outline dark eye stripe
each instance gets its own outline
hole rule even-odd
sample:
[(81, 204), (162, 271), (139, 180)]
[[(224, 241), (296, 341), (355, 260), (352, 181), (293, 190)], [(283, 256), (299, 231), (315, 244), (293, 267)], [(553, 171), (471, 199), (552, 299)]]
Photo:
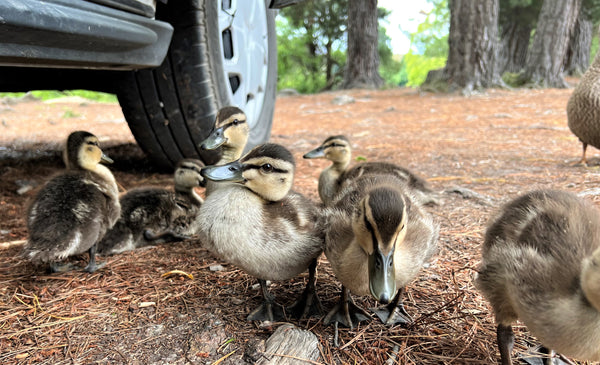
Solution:
[[(244, 171), (252, 169), (256, 169), (259, 170), (261, 169), (263, 165), (246, 164), (242, 166)], [(281, 173), (288, 173), (288, 170), (280, 169), (279, 169), (274, 166), (273, 167), (272, 172)]]
[(236, 119), (237, 121), (237, 123), (234, 123), (234, 121), (232, 121), (222, 126), (221, 128), (226, 129), (233, 126), (237, 126), (241, 124), (246, 123), (246, 120), (242, 119)]
[(345, 145), (337, 143), (331, 143), (333, 144), (326, 145), (325, 148), (334, 147), (345, 147)]

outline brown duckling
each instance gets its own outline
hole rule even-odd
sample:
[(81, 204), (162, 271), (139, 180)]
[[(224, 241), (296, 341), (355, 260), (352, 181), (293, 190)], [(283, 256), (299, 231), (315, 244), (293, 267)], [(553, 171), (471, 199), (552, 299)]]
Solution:
[[(233, 106), (228, 106), (220, 109), (216, 116), (214, 128), (212, 132), (201, 144), (201, 148), (205, 150), (211, 150), (220, 149), (221, 153), (220, 159), (215, 165), (223, 165), (238, 160), (242, 155), (247, 144), (250, 132), (250, 130), (245, 113), (237, 107)], [(206, 188), (205, 195), (209, 196), (221, 183), (210, 180), (206, 182)]]
[(103, 255), (115, 254), (145, 246), (172, 241), (178, 241), (184, 239), (192, 234), (191, 226), (198, 212), (203, 200), (196, 192), (194, 188), (202, 185), (204, 180), (200, 174), (204, 163), (195, 159), (183, 159), (177, 164), (174, 174), (174, 192), (166, 189), (154, 187), (143, 187), (130, 190), (120, 197), (121, 207), (121, 216), (112, 229), (108, 231), (98, 245), (98, 252)]
[(68, 136), (63, 156), (68, 170), (52, 178), (39, 191), (27, 212), (28, 241), (24, 247), (23, 256), (36, 265), (48, 265), (51, 272), (70, 270), (71, 265), (60, 265), (59, 263), (68, 257), (86, 252), (89, 252), (89, 261), (84, 271), (93, 272), (104, 265), (97, 265), (95, 258), (97, 244), (108, 229), (112, 227), (119, 217), (120, 209), (117, 184), (112, 173), (99, 162), (113, 162), (100, 149), (97, 136), (85, 131), (76, 131)]
[(362, 162), (350, 168), (350, 164), (352, 151), (348, 138), (342, 135), (335, 135), (328, 138), (317, 148), (305, 154), (303, 157), (307, 159), (324, 158), (332, 162), (332, 164), (323, 170), (319, 177), (318, 188), (319, 196), (325, 205), (329, 205), (337, 192), (341, 189), (345, 181), (357, 178), (366, 174), (394, 174), (400, 179), (404, 181), (411, 190), (412, 188), (414, 196), (423, 204), (437, 204), (437, 200), (435, 196), (435, 192), (429, 188), (425, 180), (410, 170), (406, 168), (390, 163), (382, 162)]
[(367, 174), (352, 180), (348, 180), (325, 211), (326, 229), (325, 253), (337, 278), (342, 284), (342, 293), (339, 304), (326, 316), (325, 323), (338, 322), (348, 327), (353, 327), (358, 322), (369, 318), (368, 313), (353, 303), (349, 292), (359, 295), (369, 295), (382, 304), (387, 304), (386, 308), (374, 311), (385, 324), (407, 323), (412, 321), (402, 304), (402, 298), (405, 286), (409, 284), (437, 251), (437, 243), (439, 232), (439, 226), (421, 206), (419, 202), (406, 187), (406, 182), (393, 173), (386, 174)]
[[(595, 207), (571, 193), (551, 190), (542, 190), (527, 193), (506, 204), (488, 225), (482, 250), (482, 262), (475, 284), (492, 306), (497, 324), (497, 340), (503, 365), (512, 364), (511, 353), (514, 342), (514, 336), (511, 325), (519, 318), (543, 345), (543, 352), (551, 354), (554, 349), (562, 354), (583, 360), (600, 361), (600, 214)], [(551, 364), (553, 359), (546, 358), (544, 363)]]
[(257, 277), (261, 286), (264, 302), (248, 316), (248, 320), (275, 321), (283, 318), (283, 310), (266, 288), (266, 280), (288, 280), (309, 269), (309, 278), (306, 289), (301, 297), (288, 311), (298, 318), (322, 312), (315, 288), (317, 259), (323, 249), (323, 229), (318, 225), (319, 211), (309, 199), (291, 190), (295, 168), (294, 157), (285, 147), (267, 142), (254, 148), (239, 160), (222, 166), (207, 166), (202, 171), (202, 175), (209, 180), (233, 182), (221, 186), (208, 196), (201, 208), (198, 220), (199, 232), (204, 235), (203, 242), (210, 251), (224, 260), (240, 268), (250, 275)]

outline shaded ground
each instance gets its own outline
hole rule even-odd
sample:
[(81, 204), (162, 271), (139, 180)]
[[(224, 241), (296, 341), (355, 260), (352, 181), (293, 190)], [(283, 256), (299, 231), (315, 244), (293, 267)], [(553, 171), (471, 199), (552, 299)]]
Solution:
[[(412, 326), (387, 328), (377, 321), (340, 331), (342, 347), (332, 347), (333, 328), (323, 326), (321, 319), (293, 323), (312, 330), (321, 341), (322, 363), (423, 364), (488, 364), (498, 362), (494, 323), (489, 308), (472, 286), (485, 224), (497, 205), (533, 188), (558, 188), (581, 193), (599, 205), (600, 180), (597, 150), (590, 148), (591, 168), (570, 166), (580, 158), (581, 146), (566, 126), (566, 103), (572, 90), (546, 90), (490, 91), (484, 95), (468, 97), (421, 94), (413, 90), (355, 91), (278, 98), (272, 140), (287, 146), (297, 158), (296, 189), (317, 201), (317, 177), (326, 162), (317, 160), (302, 160), (301, 156), (331, 134), (345, 134), (353, 141), (355, 157), (399, 163), (426, 177), (435, 190), (469, 189), (469, 197), (450, 192), (443, 193), (440, 206), (428, 208), (441, 224), (440, 254), (407, 289), (405, 307), (415, 320)], [(245, 321), (246, 314), (259, 303), (259, 291), (253, 288), (254, 280), (230, 265), (219, 262), (193, 240), (100, 259), (109, 261), (105, 268), (91, 275), (77, 272), (49, 276), (34, 270), (17, 257), (20, 241), (26, 238), (23, 216), (27, 200), (34, 191), (17, 194), (44, 181), (47, 176), (61, 169), (59, 145), (72, 129), (86, 129), (101, 137), (107, 153), (117, 162), (112, 168), (120, 184), (126, 189), (142, 185), (170, 186), (172, 176), (155, 172), (134, 142), (117, 105), (27, 102), (0, 105), (0, 363), (9, 364), (129, 363), (134, 364), (236, 364), (258, 360), (263, 342), (277, 327), (263, 328)], [(318, 289), (325, 308), (331, 308), (337, 298), (339, 287), (324, 257), (319, 268)], [(290, 303), (303, 290), (304, 276), (289, 282), (273, 283), (272, 290), (283, 304)], [(523, 327), (516, 327), (517, 337), (516, 351), (523, 351), (534, 341)], [(340, 106), (331, 102), (340, 95), (351, 95), (356, 102)], [(174, 268), (194, 275), (193, 280), (182, 276), (161, 277)], [(368, 298), (355, 298), (366, 308), (376, 304)], [(223, 271), (210, 271), (211, 265), (223, 264)]]

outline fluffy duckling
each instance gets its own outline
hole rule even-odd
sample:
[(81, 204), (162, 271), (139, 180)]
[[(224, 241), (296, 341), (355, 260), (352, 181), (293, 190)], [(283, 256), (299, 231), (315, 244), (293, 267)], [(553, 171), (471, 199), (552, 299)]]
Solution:
[[(503, 365), (513, 364), (510, 356), (514, 342), (514, 336), (511, 324), (519, 318), (533, 335), (539, 339), (549, 355), (553, 350), (583, 360), (600, 361), (600, 214), (592, 205), (570, 193), (561, 191), (544, 190), (530, 192), (505, 205), (488, 226), (482, 250), (482, 262), (475, 284), (492, 306), (497, 324), (497, 340)], [(546, 363), (551, 363), (551, 359), (546, 357)]]
[(309, 268), (309, 279), (305, 290), (300, 298), (289, 310), (295, 316), (300, 318), (322, 312), (315, 288), (317, 258), (323, 250), (323, 229), (317, 224), (319, 215), (317, 208), (308, 198), (291, 190), (295, 168), (294, 158), (286, 148), (277, 144), (267, 143), (254, 148), (239, 160), (222, 166), (207, 166), (202, 171), (203, 177), (216, 181), (230, 181), (235, 182), (220, 187), (207, 197), (200, 210), (198, 221), (200, 233), (205, 235), (203, 241), (211, 252), (226, 261), (237, 266), (250, 275), (257, 277), (261, 286), (264, 302), (248, 316), (248, 320), (267, 321), (276, 321), (284, 317), (283, 309), (269, 292), (265, 280), (289, 280)]
[[(221, 158), (215, 165), (223, 165), (238, 160), (242, 155), (248, 140), (250, 131), (245, 113), (240, 109), (234, 106), (228, 106), (220, 109), (217, 113), (213, 131), (201, 144), (201, 148), (205, 150), (212, 150), (220, 148), (221, 152)], [(215, 188), (220, 184), (209, 180), (206, 185), (205, 196), (210, 195)]]
[(342, 293), (339, 304), (330, 311), (325, 319), (325, 323), (338, 322), (348, 327), (353, 327), (360, 321), (368, 319), (369, 315), (352, 301), (350, 292), (359, 295), (369, 295), (387, 307), (374, 311), (385, 324), (408, 323), (412, 321), (402, 304), (404, 289), (418, 274), (424, 264), (428, 262), (437, 250), (439, 227), (422, 207), (406, 187), (405, 181), (392, 174), (368, 174), (348, 182), (336, 196), (325, 212), (326, 220), (326, 236), (325, 253), (337, 278), (342, 284)]
[(100, 149), (97, 136), (85, 131), (76, 131), (68, 136), (63, 156), (67, 167), (67, 171), (49, 180), (39, 191), (27, 212), (28, 241), (24, 247), (23, 256), (36, 265), (48, 265), (51, 272), (64, 271), (72, 267), (68, 265), (59, 265), (65, 258), (87, 252), (89, 253), (89, 261), (84, 271), (93, 272), (104, 265), (96, 265), (95, 258), (97, 243), (114, 224), (119, 217), (120, 209), (117, 184), (110, 170), (99, 162), (113, 162)]
[(394, 174), (400, 179), (405, 181), (408, 187), (412, 189), (415, 196), (422, 204), (437, 204), (437, 200), (434, 193), (428, 186), (425, 180), (417, 175), (409, 169), (389, 163), (381, 162), (364, 162), (349, 168), (351, 157), (351, 146), (349, 140), (344, 135), (335, 135), (328, 138), (317, 148), (305, 154), (303, 157), (307, 159), (324, 158), (332, 162), (332, 164), (323, 170), (319, 176), (318, 187), (319, 196), (325, 205), (329, 205), (332, 201), (334, 196), (341, 188), (345, 182), (359, 177), (366, 174)]
[(182, 240), (193, 233), (191, 226), (198, 212), (203, 200), (195, 191), (194, 188), (202, 185), (204, 180), (201, 176), (202, 161), (194, 159), (183, 159), (177, 165), (174, 174), (174, 192), (165, 189), (153, 187), (144, 187), (130, 190), (120, 198), (121, 206), (121, 216), (112, 229), (108, 231), (98, 245), (98, 252), (103, 255), (110, 254), (115, 254), (145, 246), (170, 241)]

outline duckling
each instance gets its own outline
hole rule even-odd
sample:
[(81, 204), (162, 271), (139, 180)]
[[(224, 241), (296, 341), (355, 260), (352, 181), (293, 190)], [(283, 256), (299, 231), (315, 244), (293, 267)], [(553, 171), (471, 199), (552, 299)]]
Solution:
[(309, 199), (291, 190), (296, 165), (292, 155), (284, 146), (268, 143), (255, 147), (239, 160), (222, 166), (209, 166), (202, 169), (202, 175), (209, 180), (236, 182), (221, 186), (208, 196), (201, 208), (197, 222), (207, 248), (218, 257), (240, 268), (250, 275), (258, 278), (264, 300), (263, 304), (249, 314), (248, 320), (265, 321), (276, 321), (284, 317), (283, 307), (276, 303), (274, 297), (267, 289), (266, 280), (289, 280), (309, 268), (309, 279), (305, 290), (300, 298), (289, 310), (296, 317), (300, 318), (321, 312), (320, 302), (315, 291), (317, 259), (323, 250), (324, 237), (323, 230), (319, 225), (319, 211)]
[(323, 170), (319, 176), (318, 187), (319, 196), (325, 205), (329, 205), (335, 195), (340, 189), (345, 181), (349, 181), (366, 174), (395, 174), (399, 178), (406, 181), (407, 185), (412, 189), (415, 196), (422, 204), (437, 204), (437, 200), (433, 191), (428, 186), (425, 180), (410, 170), (406, 168), (390, 163), (382, 162), (363, 162), (349, 169), (351, 158), (351, 147), (348, 138), (343, 135), (335, 135), (327, 138), (320, 146), (302, 156), (307, 159), (324, 158), (332, 162), (332, 164)]
[[(223, 165), (238, 160), (242, 155), (248, 140), (250, 131), (245, 113), (237, 107), (233, 106), (228, 106), (220, 109), (217, 113), (213, 131), (201, 144), (201, 148), (205, 150), (212, 150), (220, 148), (221, 152), (221, 158), (215, 165)], [(205, 196), (210, 195), (215, 188), (220, 184), (209, 180), (206, 185)]]
[[(492, 306), (497, 324), (497, 340), (503, 365), (513, 364), (510, 355), (514, 342), (514, 335), (510, 324), (520, 318), (532, 334), (541, 341), (546, 353), (551, 353), (551, 349), (582, 360), (600, 361), (600, 214), (592, 205), (572, 194), (564, 191), (541, 190), (527, 193), (506, 204), (488, 225), (482, 249), (482, 261), (475, 284)], [(547, 357), (546, 362), (551, 364), (551, 359)]]
[(121, 216), (112, 229), (108, 231), (98, 245), (98, 252), (102, 255), (119, 253), (148, 245), (181, 240), (191, 235), (192, 231), (191, 224), (195, 218), (203, 201), (193, 188), (202, 185), (204, 180), (200, 174), (203, 163), (195, 159), (183, 159), (177, 164), (174, 174), (174, 192), (165, 189), (153, 187), (143, 187), (130, 190), (120, 198), (121, 206)]
[(386, 308), (374, 310), (378, 317), (386, 324), (407, 323), (413, 321), (402, 305), (403, 290), (418, 274), (424, 264), (428, 262), (436, 252), (439, 226), (424, 209), (406, 186), (406, 182), (393, 173), (386, 174), (368, 174), (347, 182), (340, 192), (336, 195), (330, 206), (325, 209), (326, 230), (325, 253), (337, 278), (342, 284), (342, 292), (339, 303), (325, 316), (325, 324), (335, 322), (351, 328), (361, 321), (369, 319), (369, 314), (352, 302), (350, 292), (359, 295), (370, 295), (381, 304), (387, 304)]
[(89, 261), (84, 270), (91, 273), (105, 265), (96, 263), (95, 256), (98, 242), (115, 223), (120, 213), (117, 184), (112, 173), (99, 162), (112, 163), (112, 160), (103, 153), (99, 146), (98, 138), (87, 131), (75, 131), (68, 136), (63, 154), (67, 170), (49, 180), (37, 194), (27, 211), (28, 240), (21, 254), (35, 265), (49, 265), (49, 272), (67, 271), (71, 265), (59, 265), (65, 258), (85, 252), (89, 252)]

